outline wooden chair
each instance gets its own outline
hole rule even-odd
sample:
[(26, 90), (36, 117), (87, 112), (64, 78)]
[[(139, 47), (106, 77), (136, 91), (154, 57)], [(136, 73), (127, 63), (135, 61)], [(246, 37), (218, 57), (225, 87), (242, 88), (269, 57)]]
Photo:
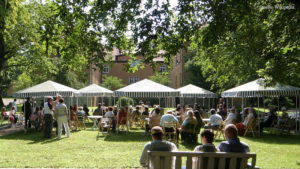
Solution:
[(218, 129), (214, 130), (215, 132), (216, 130), (215, 137), (214, 135), (215, 139), (219, 137), (220, 138), (222, 134), (224, 141), (225, 139), (224, 133), (225, 134), (224, 132), (225, 128), (225, 123), (222, 121), (219, 126)]
[[(199, 169), (212, 169), (216, 168), (221, 169), (225, 169), (227, 165), (229, 169), (233, 169), (237, 168), (244, 169), (252, 169), (259, 168), (255, 166), (256, 162), (256, 154), (250, 153), (231, 153), (219, 152), (215, 153), (199, 152), (178, 152), (156, 151), (148, 151), (148, 168), (161, 169), (172, 169), (170, 168), (180, 169), (184, 166), (186, 166), (186, 169), (190, 169), (194, 168)], [(183, 164), (183, 158), (186, 158), (186, 162), (187, 163)], [(251, 163), (247, 163), (249, 159), (251, 159)], [(192, 163), (196, 160), (200, 162)]]
[(122, 128), (125, 132), (125, 130), (128, 131), (127, 118), (128, 117), (121, 117), (119, 124), (119, 129)]
[(85, 130), (86, 129), (85, 120), (85, 116), (84, 115), (80, 116), (82, 115), (78, 116), (78, 114), (76, 114), (76, 116), (77, 120), (76, 120), (78, 124), (76, 125), (80, 126), (80, 129), (84, 128), (83, 129)]
[[(177, 123), (175, 122), (165, 122), (163, 128), (164, 133), (164, 137), (167, 138), (167, 136), (169, 137), (168, 141), (175, 142), (173, 143), (178, 144), (177, 135), (177, 131), (176, 133), (177, 127)], [(173, 128), (173, 130), (171, 131), (167, 131), (166, 128), (171, 129), (169, 128)]]
[(255, 134), (253, 134), (257, 131), (255, 130), (257, 127), (258, 120), (257, 120), (253, 118), (251, 119), (249, 120), (251, 121), (249, 121), (243, 136), (245, 136), (249, 133), (251, 132), (253, 136), (254, 138), (255, 136)]
[(99, 126), (98, 137), (101, 131), (102, 135), (105, 134), (109, 135), (111, 132), (111, 126), (112, 120), (109, 118), (102, 118), (100, 121)]

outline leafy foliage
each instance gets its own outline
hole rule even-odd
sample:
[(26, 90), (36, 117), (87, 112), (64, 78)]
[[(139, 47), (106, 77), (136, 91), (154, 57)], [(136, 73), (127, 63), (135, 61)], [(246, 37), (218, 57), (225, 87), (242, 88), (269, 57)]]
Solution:
[(122, 84), (122, 79), (117, 78), (119, 77), (109, 76), (103, 76), (104, 80), (103, 79), (103, 83), (99, 84), (102, 86), (111, 90), (115, 90), (120, 88), (124, 86), (123, 82)]
[(117, 102), (116, 105), (117, 103), (118, 108), (123, 107), (129, 107), (127, 106), (131, 105), (133, 106), (134, 104), (134, 100), (132, 98), (124, 97), (120, 97)]
[(150, 79), (151, 80), (158, 83), (168, 86), (170, 84), (170, 80), (168, 76), (165, 74), (157, 73), (154, 75), (149, 77)]

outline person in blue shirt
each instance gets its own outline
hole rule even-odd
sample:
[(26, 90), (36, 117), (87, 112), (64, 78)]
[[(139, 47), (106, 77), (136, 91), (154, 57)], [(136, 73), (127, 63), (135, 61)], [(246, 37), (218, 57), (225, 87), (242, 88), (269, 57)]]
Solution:
[(229, 152), (242, 153), (246, 153), (250, 152), (249, 145), (239, 140), (238, 135), (238, 131), (235, 125), (231, 124), (230, 124), (225, 127), (225, 137), (227, 141), (224, 141), (219, 144), (218, 149), (222, 152)]

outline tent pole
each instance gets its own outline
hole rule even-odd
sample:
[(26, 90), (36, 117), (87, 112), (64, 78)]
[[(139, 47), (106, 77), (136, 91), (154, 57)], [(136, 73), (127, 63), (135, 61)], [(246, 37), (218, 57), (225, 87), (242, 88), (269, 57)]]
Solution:
[(278, 109), (277, 108), (278, 112), (280, 110), (279, 101), (279, 96), (277, 97)]
[(204, 107), (204, 97), (203, 99), (203, 109)]
[(210, 101), (210, 97), (209, 99), (208, 108), (210, 109), (211, 108)]
[(232, 101), (231, 99), (232, 103), (231, 104), (233, 108), (233, 98), (232, 96)]
[(159, 100), (159, 107), (160, 105), (160, 97), (158, 98)]
[(242, 107), (241, 105), (242, 109), (243, 111), (244, 105), (244, 98), (242, 96)]

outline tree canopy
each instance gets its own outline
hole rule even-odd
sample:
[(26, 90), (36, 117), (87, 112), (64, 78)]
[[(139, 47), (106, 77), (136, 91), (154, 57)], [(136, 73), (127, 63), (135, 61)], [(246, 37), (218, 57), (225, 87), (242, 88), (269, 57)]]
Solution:
[[(131, 56), (133, 61), (138, 56), (143, 56), (143, 62), (152, 64), (155, 68), (152, 58), (157, 57), (160, 50), (166, 51), (162, 55), (167, 63), (171, 64), (172, 58), (181, 49), (186, 49), (190, 46), (196, 53), (193, 62), (201, 67), (203, 77), (212, 84), (211, 88), (219, 91), (261, 77), (266, 78), (271, 85), (277, 82), (299, 86), (300, 77), (299, 36), (300, 32), (299, 25), (299, 2), (295, 0), (274, 1), (274, 0), (249, 1), (231, 0), (227, 1), (219, 0), (212, 1), (206, 0), (178, 0), (177, 2), (166, 0), (112, 0), (108, 1), (92, 0), (47, 0), (43, 1), (31, 0), (17, 0), (11, 1), (5, 0), (0, 2), (0, 89), (1, 95), (10, 86), (11, 82), (24, 72), (30, 77), (33, 83), (48, 78), (56, 79), (60, 73), (74, 73), (79, 81), (85, 81), (85, 71), (90, 63), (102, 68), (103, 64), (113, 47), (117, 47), (125, 54)], [(55, 58), (59, 58), (59, 62)]]

